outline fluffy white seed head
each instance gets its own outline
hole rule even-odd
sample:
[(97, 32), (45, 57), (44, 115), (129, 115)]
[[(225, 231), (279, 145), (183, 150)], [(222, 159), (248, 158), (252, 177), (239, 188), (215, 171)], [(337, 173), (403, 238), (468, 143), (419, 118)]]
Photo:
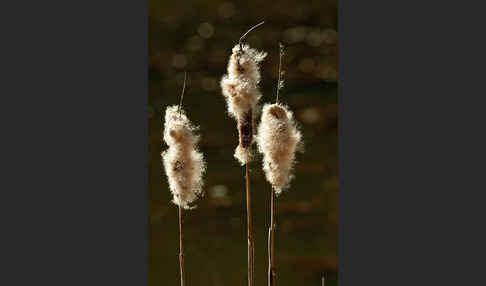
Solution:
[(165, 115), (164, 131), (163, 138), (169, 148), (161, 154), (171, 193), (173, 194), (173, 202), (178, 205), (186, 209), (191, 208), (191, 204), (202, 194), (203, 181), (202, 177), (206, 167), (203, 154), (198, 151), (197, 144), (199, 137), (195, 133), (198, 129), (189, 120), (183, 111), (179, 112), (179, 107), (174, 105), (167, 107)]
[(295, 163), (295, 153), (302, 145), (302, 136), (297, 128), (291, 111), (286, 106), (279, 104), (266, 104), (263, 108), (262, 116), (256, 140), (259, 152), (263, 154), (263, 168), (266, 178), (274, 188), (277, 194), (280, 194), (283, 189), (288, 187), (289, 183), (293, 177), (291, 173), (293, 167)]
[(261, 77), (259, 67), (259, 63), (266, 57), (266, 53), (258, 51), (249, 47), (248, 45), (243, 45), (243, 49), (241, 51), (239, 45), (236, 45), (232, 50), (227, 69), (227, 74), (222, 77), (221, 84), (222, 91), (227, 103), (229, 114), (236, 119), (241, 116), (242, 116), (257, 104), (261, 96), (258, 86)]
[[(227, 74), (222, 77), (221, 84), (222, 92), (226, 100), (228, 112), (231, 116), (237, 120), (240, 139), (240, 144), (237, 148), (234, 155), (239, 161), (243, 165), (249, 162), (252, 156), (250, 147), (253, 142), (253, 120), (256, 114), (255, 110), (259, 100), (262, 96), (258, 86), (261, 77), (259, 67), (260, 62), (266, 57), (266, 53), (258, 51), (249, 47), (248, 45), (243, 45), (241, 50), (238, 43), (232, 50), (227, 69)], [(252, 134), (246, 134), (243, 130), (249, 131)], [(249, 123), (252, 126), (244, 126)], [(247, 136), (247, 138), (242, 138), (242, 136)], [(244, 144), (245, 141), (250, 144)]]
[(261, 76), (260, 75), (259, 64), (266, 57), (267, 53), (258, 51), (255, 49), (249, 47), (249, 45), (242, 45), (242, 51), (240, 48), (239, 43), (233, 47), (231, 56), (230, 57), (227, 70), (228, 75), (235, 77), (241, 77), (245, 80), (251, 81), (255, 84), (259, 84)]

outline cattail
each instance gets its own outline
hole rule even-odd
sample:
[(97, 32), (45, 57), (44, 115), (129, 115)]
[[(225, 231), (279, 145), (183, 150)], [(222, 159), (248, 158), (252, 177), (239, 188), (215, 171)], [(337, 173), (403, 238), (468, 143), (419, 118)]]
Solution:
[(259, 100), (262, 96), (258, 87), (260, 81), (260, 77), (259, 63), (266, 57), (266, 53), (257, 51), (242, 43), (247, 34), (265, 22), (261, 22), (250, 29), (240, 38), (239, 42), (232, 50), (227, 69), (227, 74), (222, 77), (221, 84), (222, 92), (226, 99), (229, 115), (236, 119), (239, 137), (239, 144), (236, 149), (234, 155), (242, 165), (245, 165), (246, 183), (247, 230), (248, 250), (248, 286), (254, 286), (254, 249), (253, 228), (251, 206), (250, 172), (249, 167), (249, 163), (252, 157), (251, 146), (254, 142), (254, 119), (256, 115), (257, 105)]
[(243, 165), (250, 162), (252, 155), (250, 147), (254, 141), (253, 136), (253, 122), (256, 115), (256, 107), (262, 95), (258, 87), (260, 81), (260, 77), (259, 63), (266, 57), (266, 53), (258, 51), (249, 47), (248, 45), (237, 44), (233, 49), (229, 61), (226, 75), (224, 75), (221, 81), (221, 87), (227, 103), (228, 113), (237, 120), (239, 136), (239, 144), (235, 151), (234, 155), (239, 161)]
[(203, 180), (202, 176), (205, 171), (205, 164), (203, 156), (197, 149), (197, 144), (199, 140), (199, 136), (195, 134), (198, 128), (191, 123), (182, 109), (182, 101), (184, 93), (186, 80), (186, 73), (184, 79), (184, 83), (179, 106), (170, 106), (166, 108), (163, 139), (170, 148), (162, 153), (163, 164), (168, 178), (170, 190), (173, 195), (173, 202), (178, 205), (179, 231), (179, 254), (180, 276), (181, 286), (185, 286), (183, 234), (183, 222), (182, 209), (190, 209), (197, 198), (202, 194)]
[(293, 177), (291, 171), (295, 162), (295, 152), (302, 147), (302, 136), (298, 129), (293, 117), (293, 114), (287, 106), (279, 103), (279, 92), (283, 87), (283, 83), (282, 58), (284, 54), (284, 47), (280, 43), (280, 53), (279, 72), (276, 95), (276, 103), (272, 104), (266, 104), (263, 108), (263, 110), (260, 124), (258, 128), (257, 143), (259, 152), (263, 154), (263, 168), (266, 178), (275, 190), (277, 194), (280, 194), (284, 188), (288, 187), (289, 183)]
[(276, 278), (274, 249), (275, 239), (275, 229), (276, 225), (275, 220), (275, 196), (281, 193), (284, 188), (287, 187), (292, 178), (291, 171), (295, 162), (295, 152), (301, 145), (301, 134), (298, 130), (291, 111), (285, 106), (279, 103), (279, 92), (283, 87), (282, 59), (284, 52), (283, 45), (280, 44), (279, 74), (278, 78), (275, 104), (267, 104), (264, 106), (256, 140), (259, 152), (263, 154), (263, 168), (266, 178), (272, 186), (271, 195), (270, 218), (270, 224), (268, 232), (268, 286), (274, 286)]
[(205, 164), (203, 154), (198, 151), (197, 144), (199, 136), (195, 134), (197, 128), (189, 120), (183, 110), (179, 110), (179, 106), (176, 105), (167, 107), (165, 115), (164, 135), (163, 136), (164, 140), (170, 148), (162, 153), (165, 170), (168, 178), (170, 190), (173, 195), (173, 203), (186, 209), (192, 208), (190, 206), (202, 193), (203, 180), (202, 176), (205, 170)]

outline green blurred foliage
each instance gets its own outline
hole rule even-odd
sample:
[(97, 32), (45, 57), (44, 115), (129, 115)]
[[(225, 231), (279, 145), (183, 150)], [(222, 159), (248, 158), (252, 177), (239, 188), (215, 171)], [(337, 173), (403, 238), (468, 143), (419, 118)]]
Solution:
[[(244, 170), (232, 156), (238, 140), (235, 120), (228, 117), (224, 99), (219, 88), (219, 80), (226, 71), (226, 65), (231, 49), (247, 29), (263, 20), (266, 24), (249, 34), (246, 40), (251, 46), (269, 53), (262, 66), (262, 102), (274, 102), (278, 72), (278, 43), (282, 42), (287, 47), (283, 65), (285, 72), (285, 86), (279, 98), (293, 110), (302, 130), (306, 152), (298, 154), (294, 180), (290, 188), (277, 199), (277, 224), (276, 247), (277, 280), (278, 286), (303, 285), (320, 285), (320, 277), (325, 272), (328, 285), (337, 285), (338, 174), (337, 153), (338, 149), (337, 128), (337, 1), (171, 1), (149, 0), (149, 159), (149, 282), (150, 286), (179, 285), (177, 207), (170, 202), (171, 197), (161, 162), (160, 153), (167, 148), (161, 138), (163, 113), (166, 106), (178, 103), (185, 69), (189, 74), (183, 105), (192, 121), (200, 126), (201, 141), (200, 148), (205, 155), (208, 165), (205, 181), (206, 196), (198, 202), (198, 209), (185, 212), (185, 248), (186, 278), (188, 286), (246, 285), (247, 255)], [(270, 185), (265, 181), (261, 166), (261, 156), (252, 163), (252, 184), (256, 262), (255, 277), (257, 286), (266, 283), (267, 261), (267, 232), (269, 221)]]

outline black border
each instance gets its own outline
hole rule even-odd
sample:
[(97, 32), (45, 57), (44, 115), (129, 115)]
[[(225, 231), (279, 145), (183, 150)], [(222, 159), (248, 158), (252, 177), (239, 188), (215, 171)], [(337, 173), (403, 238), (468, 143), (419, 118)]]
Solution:
[(2, 3), (2, 72), (5, 76), (2, 81), (2, 177), (0, 181), (2, 218), (1, 259), (4, 267), (0, 275), (0, 285), (147, 285), (147, 101), (148, 83), (147, 1), (85, 1), (79, 2), (46, 1), (35, 3)]

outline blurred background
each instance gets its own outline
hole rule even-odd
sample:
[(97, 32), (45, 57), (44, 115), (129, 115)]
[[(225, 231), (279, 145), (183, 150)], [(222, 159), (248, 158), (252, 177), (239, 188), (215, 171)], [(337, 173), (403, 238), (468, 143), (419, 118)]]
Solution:
[[(264, 20), (265, 24), (249, 34), (246, 41), (251, 47), (266, 51), (268, 55), (262, 64), (261, 103), (274, 102), (278, 75), (279, 41), (285, 45), (286, 51), (283, 61), (285, 76), (285, 86), (280, 93), (280, 100), (292, 109), (303, 133), (305, 152), (297, 155), (296, 176), (289, 189), (276, 199), (277, 213), (276, 253), (277, 281), (278, 286), (320, 285), (321, 275), (326, 275), (326, 285), (337, 285), (338, 173), (337, 104), (337, 0), (303, 1), (200, 1), (196, 0), (176, 1), (149, 0), (149, 136), (148, 140), (149, 148), (149, 285), (179, 285), (177, 208), (172, 202), (160, 155), (167, 147), (162, 140), (163, 116), (166, 106), (178, 104), (185, 70), (189, 71), (183, 106), (191, 120), (200, 127), (201, 140), (200, 147), (206, 158), (205, 197), (199, 200), (197, 209), (185, 212), (184, 221), (186, 284), (190, 286), (247, 285), (247, 256), (245, 191), (244, 170), (233, 156), (238, 140), (236, 122), (226, 114), (226, 106), (219, 84), (232, 49), (242, 34), (252, 26)], [(267, 263), (267, 234), (270, 217), (270, 185), (265, 181), (261, 167), (261, 156), (257, 156), (253, 163), (251, 180), (255, 243), (255, 285), (266, 285)]]

